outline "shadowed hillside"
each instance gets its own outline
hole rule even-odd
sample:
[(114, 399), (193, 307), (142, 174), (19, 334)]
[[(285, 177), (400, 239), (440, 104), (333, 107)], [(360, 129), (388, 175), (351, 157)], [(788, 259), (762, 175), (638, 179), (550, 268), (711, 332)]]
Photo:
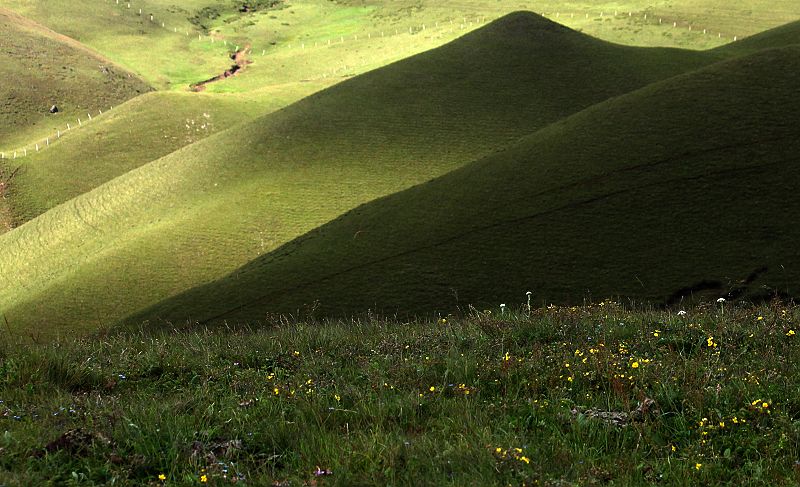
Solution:
[(483, 159), (430, 182), (365, 205), (255, 261), (214, 284), (194, 290), (131, 319), (221, 321), (260, 320), (272, 312), (294, 312), (314, 306), (325, 315), (358, 313), (370, 309), (388, 313), (448, 312), (467, 305), (486, 306), (523, 302), (526, 290), (534, 291), (536, 302), (577, 303), (585, 297), (621, 296), (669, 303), (702, 291), (729, 297), (766, 297), (779, 293), (796, 294), (800, 263), (795, 248), (800, 232), (793, 223), (799, 211), (800, 155), (800, 47), (769, 50), (658, 83), (620, 98), (605, 102), (546, 128), (501, 153)]
[(603, 100), (719, 59), (718, 54), (616, 46), (587, 37), (529, 13), (512, 14), (449, 45), (352, 79), (229, 133), (217, 134), (131, 172), (66, 203), (0, 237), (0, 269), (12, 278), (0, 283), (0, 302), (12, 326), (37, 325), (48, 333), (65, 326), (91, 328), (126, 315), (192, 287), (221, 277), (247, 262), (365, 202), (416, 185), (486, 155), (542, 127)]

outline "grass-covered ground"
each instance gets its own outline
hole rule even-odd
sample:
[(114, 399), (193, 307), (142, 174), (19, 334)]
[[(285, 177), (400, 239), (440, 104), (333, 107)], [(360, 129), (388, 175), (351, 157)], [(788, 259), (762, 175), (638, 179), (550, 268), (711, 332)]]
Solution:
[(684, 311), (631, 310), (609, 301), (570, 308), (528, 309), (522, 292), (518, 304), (406, 323), (370, 317), (342, 324), (273, 319), (274, 327), (256, 331), (223, 329), (180, 331), (160, 334), (102, 335), (78, 341), (69, 339), (45, 345), (31, 343), (28, 337), (6, 335), (0, 353), (0, 476), (4, 485), (546, 485), (796, 485), (800, 478), (797, 461), (800, 450), (800, 309), (788, 305), (738, 306), (712, 302)]
[[(417, 311), (456, 295), (470, 302), (494, 301), (507, 289), (488, 289), (471, 267), (451, 264), (470, 261), (494, 269), (493, 286), (528, 275), (531, 268), (514, 265), (531, 240), (490, 232), (476, 245), (467, 245), (459, 258), (433, 258), (435, 265), (420, 263), (418, 239), (448, 239), (478, 225), (485, 229), (508, 220), (514, 197), (535, 206), (526, 216), (558, 204), (568, 208), (586, 185), (579, 180), (588, 174), (600, 177), (626, 166), (615, 186), (625, 192), (655, 180), (645, 171), (634, 181), (630, 159), (616, 157), (621, 151), (647, 165), (663, 154), (678, 166), (695, 153), (703, 165), (709, 139), (696, 129), (700, 112), (727, 143), (777, 126), (776, 133), (792, 132), (792, 125), (761, 124), (761, 111), (772, 120), (793, 116), (793, 70), (779, 70), (774, 77), (749, 68), (750, 79), (728, 84), (726, 71), (707, 71), (720, 79), (695, 92), (678, 83), (667, 93), (651, 93), (659, 118), (632, 102), (605, 115), (600, 105), (583, 118), (579, 129), (570, 122), (549, 126), (532, 156), (528, 146), (481, 162), (482, 158), (583, 109), (663, 79), (742, 54), (734, 48), (699, 51), (621, 46), (576, 32), (534, 14), (519, 13), (488, 24), (444, 46), (351, 79), (256, 120), (251, 119), (291, 101), (298, 83), (312, 89), (330, 86), (327, 81), (295, 82), (276, 71), (273, 84), (246, 86), (261, 79), (256, 62), (234, 79), (246, 93), (162, 93), (140, 98), (69, 135), (37, 156), (3, 163), (2, 226), (21, 226), (0, 237), (0, 303), (13, 329), (35, 328), (55, 335), (64, 329), (86, 330), (145, 311), (146, 317), (224, 319), (230, 310), (249, 306), (259, 320), (264, 306), (292, 310), (322, 296), (325, 306), (342, 305), (345, 314), (383, 303), (402, 311)], [(576, 252), (578, 238), (559, 245), (531, 226), (526, 228), (544, 241), (536, 258), (546, 264), (555, 260), (547, 248), (558, 250), (569, 265), (535, 272), (544, 286), (554, 286), (553, 301), (585, 291), (638, 292), (648, 280), (635, 265), (649, 258), (627, 259), (612, 234), (586, 252)], [(312, 272), (297, 272), (297, 256), (283, 260), (281, 272), (263, 272), (272, 251), (361, 205), (422, 183), (477, 160), (484, 169), (476, 182), (454, 174), (422, 199), (399, 195), (390, 201), (407, 201), (390, 220), (370, 217), (381, 229), (344, 228), (335, 244), (300, 264)], [(682, 259), (679, 264), (646, 267), (671, 273), (668, 280), (650, 276), (660, 287), (645, 297), (659, 299), (708, 279), (720, 282), (719, 272), (698, 272), (692, 260)], [(730, 247), (736, 269), (721, 269), (726, 280), (744, 279), (760, 266), (794, 269), (782, 255), (753, 265), (742, 248), (762, 248), (748, 244)], [(149, 307), (220, 278), (234, 285), (184, 306), (166, 302), (169, 313), (146, 313)], [(364, 280), (352, 268), (356, 246), (373, 260), (394, 259), (393, 250), (417, 261), (381, 268)], [(358, 286), (335, 287), (351, 292), (340, 300), (307, 287), (300, 293), (295, 288), (331, 275), (357, 276)], [(743, 52), (797, 43), (796, 24), (745, 46)], [(379, 18), (388, 25), (410, 22), (402, 13), (378, 6), (372, 14), (356, 9), (338, 20)], [(650, 222), (666, 205), (648, 199), (646, 190), (639, 210), (622, 222)], [(540, 205), (530, 191), (564, 183), (569, 191)], [(611, 249), (588, 285), (581, 269), (598, 268), (596, 256), (603, 245)], [(761, 162), (767, 156), (732, 151), (731, 161)], [(260, 12), (265, 15), (312, 15), (314, 8)], [(729, 187), (702, 204), (735, 201)], [(285, 54), (286, 69), (296, 68), (309, 59)], [(763, 145), (768, 157), (780, 157), (786, 146)], [(274, 290), (288, 284), (289, 296), (270, 302)], [(236, 270), (250, 263), (257, 271), (244, 280)], [(791, 186), (792, 175), (769, 173), (778, 183)], [(695, 140), (691, 153), (681, 150), (684, 136)], [(387, 231), (400, 225), (408, 229), (399, 239)], [(407, 35), (417, 38), (437, 29), (435, 25)], [(688, 192), (681, 186), (667, 196), (679, 199)], [(601, 147), (585, 135), (616, 142)], [(389, 293), (410, 283), (413, 293)], [(556, 172), (564, 177), (548, 186), (546, 179)], [(407, 222), (412, 209), (427, 217)], [(626, 109), (639, 114), (637, 124), (630, 123)], [(765, 193), (780, 202), (783, 190)], [(578, 267), (570, 252), (588, 260)], [(638, 133), (657, 121), (661, 128)], [(582, 211), (591, 226), (600, 221)], [(463, 268), (463, 279), (447, 273)], [(479, 297), (473, 291), (499, 292)], [(390, 302), (396, 296), (406, 296), (402, 303)], [(110, 2), (101, 8), (124, 9)], [(486, 194), (499, 197), (489, 206)], [(317, 47), (330, 53), (340, 47)]]
[[(718, 53), (613, 45), (576, 32), (533, 14), (521, 13), (506, 17), (445, 46), (352, 79), (225, 133), (219, 132), (114, 179), (55, 208), (0, 238), (0, 269), (10, 277), (0, 283), (0, 301), (12, 327), (21, 329), (37, 323), (53, 333), (66, 328), (86, 330), (121, 318), (192, 287), (227, 275), (238, 267), (358, 205), (436, 177), (512, 143), (516, 139), (603, 100), (721, 59)], [(37, 187), (12, 189), (20, 207), (39, 207)], [(51, 164), (54, 172), (30, 170), (40, 176), (37, 184), (58, 173), (68, 175), (68, 164)], [(181, 119), (174, 129), (186, 130)]]
[(793, 247), (800, 234), (787, 224), (800, 209), (793, 187), (797, 179), (798, 124), (795, 120), (800, 50), (793, 47), (772, 50), (716, 64), (606, 101), (538, 131), (499, 152), (407, 190), (369, 202), (251, 262), (217, 282), (194, 289), (129, 319), (130, 323), (170, 321), (257, 321), (270, 312), (288, 313), (314, 305), (326, 316), (348, 316), (368, 309), (399, 315), (451, 310), (459, 306), (503, 302), (512, 290), (533, 284), (545, 300), (562, 304), (579, 302), (586, 291), (600, 296), (619, 295), (665, 304), (702, 291), (715, 295), (760, 296), (777, 292), (796, 295), (800, 269)]
[[(151, 90), (149, 86), (113, 61), (60, 34), (4, 8), (0, 1), (0, 62), (0, 135), (0, 150), (4, 158), (11, 159), (15, 150), (21, 157), (26, 146), (31, 153), (35, 150), (33, 140), (44, 146), (44, 137), (49, 136), (55, 139), (57, 127), (64, 131), (67, 121), (77, 126), (76, 117), (86, 120), (88, 114), (97, 115), (99, 110), (104, 110)], [(55, 104), (60, 112), (52, 114), (48, 111)]]
[(8, 204), (13, 207), (16, 223), (21, 224), (62, 203), (89, 191), (125, 173), (216, 133), (230, 129), (283, 105), (279, 102), (271, 103), (255, 103), (243, 95), (196, 94), (173, 92), (154, 92), (134, 99), (116, 108), (78, 130), (63, 133), (60, 139), (52, 141), (50, 147), (21, 160), (7, 161), (9, 168), (20, 167), (13, 179)]

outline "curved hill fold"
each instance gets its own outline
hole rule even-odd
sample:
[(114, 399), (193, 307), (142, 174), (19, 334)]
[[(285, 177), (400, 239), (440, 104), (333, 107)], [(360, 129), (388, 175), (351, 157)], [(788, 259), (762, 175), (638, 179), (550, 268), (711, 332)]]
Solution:
[(548, 125), (605, 100), (723, 59), (722, 53), (624, 47), (593, 39), (530, 13), (514, 13), (452, 43), (352, 79), (228, 132), (218, 133), (136, 169), (60, 205), (0, 237), (0, 307), (13, 327), (36, 328), (50, 334), (65, 330), (97, 328), (190, 289), (218, 279), (361, 204), (418, 185), (499, 150)]
[(29, 220), (56, 206), (95, 188), (133, 169), (160, 158), (217, 132), (230, 129), (274, 108), (267, 103), (254, 103), (240, 97), (172, 92), (151, 92), (124, 103), (92, 124), (65, 134), (46, 151), (30, 154), (26, 158), (7, 162), (10, 170), (18, 169), (6, 199), (13, 211), (14, 220), (19, 224)]
[(793, 45), (800, 45), (800, 20), (748, 37), (740, 41), (725, 45), (716, 49), (717, 52), (741, 54), (753, 53), (763, 49), (782, 47)]
[(675, 302), (696, 292), (753, 297), (798, 293), (800, 260), (795, 249), (800, 233), (794, 222), (800, 206), (800, 102), (800, 46), (765, 51), (661, 82), (590, 108), (527, 137), (501, 153), (489, 156), (434, 180), (362, 206), (252, 262), (221, 280), (178, 296), (127, 320), (132, 323), (150, 320), (217, 322), (257, 321), (272, 313), (292, 313), (312, 306), (325, 315), (348, 315), (368, 310), (407, 314), (451, 311), (467, 305), (487, 306), (524, 301), (526, 290), (534, 291), (537, 302), (577, 303), (585, 297), (624, 296), (638, 301)]
[[(0, 8), (0, 77), (3, 81), (0, 85), (0, 143), (0, 150), (12, 150), (55, 132), (57, 128), (64, 129), (67, 122), (75, 123), (75, 117), (85, 118), (89, 110), (96, 115), (98, 108), (103, 110), (152, 89), (143, 81), (84, 45), (4, 8)], [(55, 115), (48, 112), (53, 104), (61, 111)]]

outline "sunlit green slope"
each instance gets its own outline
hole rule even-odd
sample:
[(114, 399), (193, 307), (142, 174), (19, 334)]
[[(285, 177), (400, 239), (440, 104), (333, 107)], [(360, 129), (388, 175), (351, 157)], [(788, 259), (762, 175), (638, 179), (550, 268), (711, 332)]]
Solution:
[(758, 34), (738, 42), (719, 47), (717, 51), (731, 53), (751, 53), (763, 49), (778, 46), (786, 46), (800, 44), (800, 21), (796, 21)]
[(12, 209), (15, 223), (21, 224), (57, 205), (91, 190), (116, 177), (215, 133), (229, 129), (261, 115), (275, 110), (281, 105), (237, 95), (196, 94), (169, 92), (154, 92), (135, 98), (80, 129), (66, 132), (47, 149), (16, 160), (6, 161), (7, 170), (15, 173), (6, 195), (6, 202)]
[(239, 128), (217, 134), (135, 170), (66, 203), (0, 237), (0, 274), (10, 277), (0, 282), (0, 306), (13, 327), (54, 333), (62, 329), (92, 329), (192, 287), (221, 277), (247, 262), (365, 202), (416, 185), (490, 153), (539, 128), (603, 100), (718, 59), (718, 54), (616, 46), (587, 37), (531, 14), (514, 14), (444, 47), (358, 77)]
[(472, 306), (496, 308), (502, 303), (521, 304), (530, 290), (537, 304), (554, 302), (577, 303), (586, 298), (622, 297), (671, 304), (693, 295), (767, 297), (779, 294), (797, 295), (800, 263), (796, 248), (800, 231), (794, 223), (800, 207), (800, 109), (800, 47), (768, 50), (667, 80), (595, 106), (533, 134), (507, 150), (474, 162), (445, 176), (357, 208), (210, 285), (192, 291), (129, 319), (133, 324), (148, 320), (257, 321), (272, 313), (292, 313), (315, 308), (322, 315), (351, 314), (370, 310), (388, 313), (445, 313)]
[[(183, 14), (169, 14), (166, 6), (162, 8), (145, 2), (104, 0), (0, 0), (0, 7), (5, 7), (36, 21), (62, 34), (69, 36), (94, 49), (145, 79), (151, 85), (159, 89), (172, 89), (185, 90), (189, 83), (204, 79), (220, 72), (231, 64), (226, 54), (229, 50), (225, 45), (199, 42), (196, 31)], [(204, 2), (192, 0), (193, 4), (212, 3), (211, 0)], [(149, 20), (152, 13), (154, 21)]]
[[(14, 150), (20, 148), (34, 138), (44, 138), (71, 121), (77, 126), (76, 117), (86, 118), (88, 111), (96, 115), (100, 109), (105, 110), (150, 89), (148, 85), (118, 65), (75, 41), (0, 7), (0, 77), (3, 81), (0, 85), (0, 151), (5, 152), (5, 158), (12, 158)], [(48, 111), (55, 104), (60, 112), (53, 115)]]

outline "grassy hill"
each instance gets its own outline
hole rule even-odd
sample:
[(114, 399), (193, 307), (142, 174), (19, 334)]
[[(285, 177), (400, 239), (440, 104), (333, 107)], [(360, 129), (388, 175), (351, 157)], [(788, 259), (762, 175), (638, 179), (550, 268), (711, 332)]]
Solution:
[[(244, 13), (235, 2), (192, 0), (177, 4), (170, 0), (146, 0), (98, 2), (94, 0), (56, 1), (1, 0), (2, 4), (91, 46), (135, 72), (160, 89), (183, 90), (190, 84), (220, 73), (229, 65), (228, 55), (232, 46), (251, 46), (252, 68), (247, 76), (231, 78), (212, 86), (215, 91), (239, 92), (262, 86), (342, 74), (358, 74), (418, 52), (429, 50), (481, 25), (484, 19), (493, 19), (519, 9), (533, 9), (577, 30), (609, 41), (646, 46), (667, 46), (700, 49), (711, 48), (800, 18), (800, 6), (791, 1), (746, 0), (735, 5), (717, 0), (692, 0), (618, 3), (594, 0), (578, 2), (540, 1), (533, 5), (523, 1), (459, 0), (342, 1), (302, 0), (291, 2), (253, 2), (261, 7)], [(305, 96), (313, 92), (312, 86), (296, 85)]]
[(6, 202), (12, 210), (14, 221), (19, 225), (56, 206), (93, 189), (125, 173), (220, 131), (224, 131), (283, 106), (283, 100), (276, 96), (276, 102), (254, 101), (248, 97), (168, 92), (154, 92), (136, 98), (118, 107), (99, 120), (80, 129), (66, 133), (58, 140), (53, 140), (48, 150), (30, 154), (26, 158), (6, 162), (7, 171), (17, 171), (6, 193)]
[[(130, 9), (128, 1), (62, 0), (50, 1), (2, 0), (1, 5), (95, 49), (144, 79), (151, 85), (159, 89), (174, 89), (185, 90), (188, 84), (217, 74), (229, 66), (228, 48), (221, 44), (202, 43), (198, 40), (196, 31), (183, 15), (175, 15), (150, 3), (134, 1)], [(151, 12), (158, 21), (149, 21)], [(165, 27), (161, 28), (161, 22), (165, 22)]]
[(738, 42), (719, 47), (719, 51), (725, 52), (746, 53), (750, 53), (777, 46), (786, 46), (800, 44), (800, 21), (796, 21), (758, 34)]
[[(0, 7), (0, 29), (4, 33), (0, 38), (0, 76), (4, 81), (0, 86), (0, 149), (10, 158), (12, 151), (25, 145), (33, 138), (43, 138), (47, 135), (55, 134), (56, 128), (64, 129), (67, 122), (75, 122), (76, 117), (86, 118), (88, 111), (96, 115), (99, 108), (105, 110), (150, 89), (148, 85), (115, 63), (71, 39), (50, 30), (43, 26)], [(57, 115), (48, 113), (52, 105), (57, 105), (60, 111)]]
[(719, 59), (720, 54), (616, 46), (585, 36), (531, 14), (511, 15), (446, 46), (353, 79), (232, 131), (217, 134), (123, 175), (52, 210), (0, 238), (0, 270), (10, 278), (0, 283), (0, 301), (12, 327), (55, 333), (63, 329), (92, 329), (203, 283), (218, 279), (249, 261), (369, 200), (413, 186), (481, 157), (563, 117), (614, 96)]
[(799, 185), (800, 103), (796, 90), (800, 79), (800, 46), (768, 50), (667, 80), (595, 106), (533, 134), (503, 152), (485, 158), (432, 181), (360, 207), (232, 273), (228, 277), (180, 296), (130, 320), (258, 321), (272, 312), (288, 313), (315, 308), (325, 316), (372, 311), (387, 313), (449, 312), (468, 305), (495, 308), (501, 303), (521, 303), (530, 289), (537, 303), (577, 303), (588, 297), (626, 296), (639, 301), (672, 302), (705, 292), (717, 297), (766, 297), (781, 293), (797, 295), (800, 261), (793, 249), (800, 233), (791, 223), (800, 208), (795, 188)]

